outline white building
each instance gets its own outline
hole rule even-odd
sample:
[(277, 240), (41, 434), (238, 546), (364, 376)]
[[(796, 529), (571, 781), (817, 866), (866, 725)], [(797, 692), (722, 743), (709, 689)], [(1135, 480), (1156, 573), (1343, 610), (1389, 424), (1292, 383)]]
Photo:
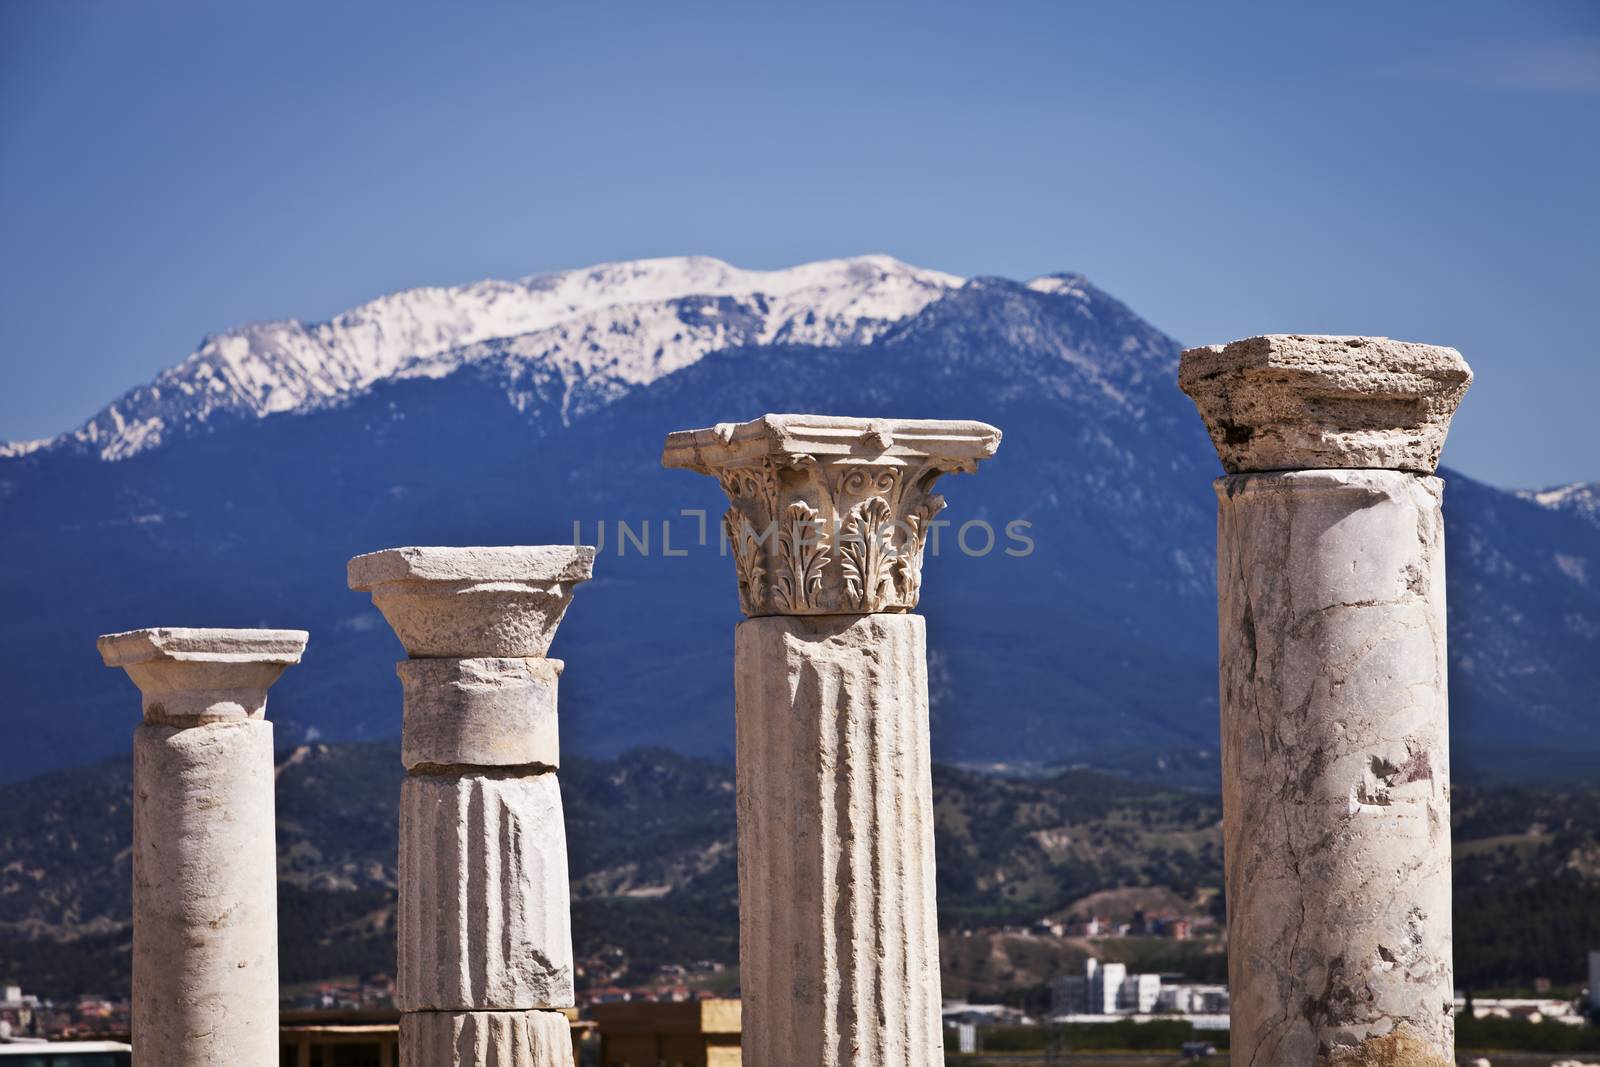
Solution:
[[(1535, 1023), (1547, 1021), (1579, 1026), (1586, 1022), (1585, 1016), (1575, 1006), (1571, 1000), (1545, 997), (1541, 998), (1473, 998), (1472, 1007), (1473, 1018), (1491, 1018), (1520, 1019)], [(1466, 1011), (1466, 1001), (1462, 996), (1454, 999), (1454, 1009), (1457, 1014)]]
[(1090, 958), (1083, 976), (1068, 976), (1055, 980), (1052, 992), (1052, 1013), (1056, 1015), (1080, 1015), (1145, 1014), (1155, 1010), (1161, 993), (1161, 978), (1155, 974), (1128, 974), (1126, 965), (1121, 963), (1104, 963)]
[(1226, 1014), (1229, 1009), (1228, 991), (1226, 985), (1204, 984), (1162, 985), (1157, 1003), (1158, 1010), (1182, 1015), (1203, 1014)]
[(1127, 976), (1117, 994), (1116, 1009), (1118, 1013), (1147, 1014), (1155, 1010), (1158, 1002), (1162, 987), (1161, 977), (1157, 974), (1135, 974)]

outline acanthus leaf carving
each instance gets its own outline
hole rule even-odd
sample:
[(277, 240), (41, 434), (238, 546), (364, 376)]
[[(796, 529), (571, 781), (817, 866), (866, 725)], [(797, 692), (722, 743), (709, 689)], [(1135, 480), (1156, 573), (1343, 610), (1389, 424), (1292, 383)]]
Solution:
[(742, 610), (748, 615), (758, 614), (765, 600), (765, 587), (766, 569), (764, 564), (761, 541), (745, 514), (735, 505), (728, 509), (723, 518), (724, 531), (732, 548)]
[(663, 457), (665, 465), (696, 470), (716, 477), (731, 501), (723, 524), (736, 566), (743, 610), (750, 615), (892, 612), (914, 610), (920, 593), (923, 554), (944, 499), (930, 493), (933, 482), (946, 473), (972, 470), (999, 447), (1000, 431), (983, 423), (929, 420), (855, 419), (810, 415), (767, 415), (753, 421), (670, 435)]
[(929, 523), (947, 505), (943, 495), (930, 495), (905, 520), (907, 534), (895, 560), (896, 573), (899, 580), (901, 598), (915, 604), (920, 596), (923, 556)]
[(819, 597), (822, 585), (824, 569), (830, 561), (819, 512), (801, 500), (788, 505), (785, 524), (778, 529), (778, 549), (782, 571), (775, 582), (774, 597), (779, 607), (789, 612), (800, 613), (820, 608)]
[(871, 497), (851, 509), (840, 538), (840, 553), (846, 592), (853, 606), (859, 611), (874, 611), (893, 600), (894, 592), (890, 570), (893, 548), (891, 543), (893, 515), (887, 502), (882, 497)]

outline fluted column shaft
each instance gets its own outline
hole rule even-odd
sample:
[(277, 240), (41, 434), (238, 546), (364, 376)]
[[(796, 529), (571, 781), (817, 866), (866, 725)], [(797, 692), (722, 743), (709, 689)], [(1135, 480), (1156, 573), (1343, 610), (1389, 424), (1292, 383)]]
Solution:
[(267, 689), (286, 666), (298, 660), (307, 635), (294, 631), (220, 631), (168, 629), (103, 636), (99, 645), (108, 665), (123, 667), (143, 691), (145, 720), (135, 731), (133, 759), (133, 895), (132, 1032), (137, 1067), (207, 1067), (222, 1063), (244, 1067), (276, 1067), (279, 1061), (273, 729), (263, 717)]
[(746, 1064), (784, 1065), (931, 1064), (942, 1062), (932, 800), (924, 621), (916, 615), (756, 617), (738, 625), (735, 644), (741, 969), (745, 1014), (744, 1053)]
[(943, 1059), (925, 629), (922, 618), (908, 613), (919, 601), (926, 534), (945, 502), (931, 488), (941, 474), (973, 470), (999, 448), (1000, 431), (980, 423), (769, 415), (751, 422), (669, 435), (663, 463), (716, 476), (731, 501), (723, 520), (746, 620), (736, 630), (735, 655), (743, 1063), (750, 1067), (936, 1067)]
[(1184, 352), (1179, 383), (1196, 401), (1229, 476), (1217, 480), (1220, 689), (1232, 1062), (1237, 1067), (1450, 1067), (1454, 1062), (1447, 673), (1442, 483), (1430, 475), (1471, 372), (1454, 350), (1374, 338), (1274, 336)]
[(572, 1046), (566, 1010), (575, 1004), (566, 842), (558, 780), (557, 686), (562, 663), (544, 656), (576, 584), (588, 578), (593, 550), (559, 548), (397, 549), (355, 558), (350, 565), (351, 587), (369, 590), (412, 656), (396, 666), (403, 688), (402, 757), (408, 772), (401, 791), (397, 944), (401, 1062), (407, 1067), (572, 1067)]
[[(401, 791), (397, 995), (402, 1012), (570, 1008), (574, 1001), (565, 837), (555, 749), (504, 754), (515, 763), (491, 763), (490, 745), (473, 763), (461, 760), (460, 744), (447, 753), (436, 741), (429, 752), (416, 735), (430, 733), (460, 698), (499, 706), (509, 688), (554, 722), (558, 660), (485, 659), (404, 661), (398, 666), (405, 680), (404, 720), (409, 772)], [(543, 675), (540, 686), (521, 685), (529, 675)], [(470, 712), (453, 717), (458, 724), (480, 717)]]

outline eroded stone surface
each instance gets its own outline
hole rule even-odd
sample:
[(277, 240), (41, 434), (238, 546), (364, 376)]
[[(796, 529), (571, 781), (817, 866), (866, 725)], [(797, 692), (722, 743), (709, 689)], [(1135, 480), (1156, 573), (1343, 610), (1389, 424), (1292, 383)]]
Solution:
[(1444, 1055), (1434, 1042), (1415, 1033), (1412, 1027), (1403, 1024), (1390, 1033), (1367, 1038), (1356, 1044), (1335, 1047), (1327, 1056), (1318, 1058), (1314, 1067), (1455, 1067), (1456, 1061), (1453, 1056)]
[(571, 1066), (567, 1020), (554, 1010), (573, 1005), (573, 974), (565, 835), (558, 782), (557, 687), (562, 664), (544, 657), (576, 586), (591, 576), (594, 548), (565, 546), (502, 548), (399, 548), (350, 560), (350, 586), (370, 593), (411, 656), (397, 665), (404, 695), (402, 756), (410, 774), (401, 787), (397, 928), (402, 1062), (442, 1067), (465, 1065)]
[(743, 1062), (754, 1067), (928, 1067), (943, 1063), (924, 622), (916, 615), (870, 615), (823, 618), (775, 617), (745, 620), (735, 632), (741, 979), (744, 1008)]
[(1456, 349), (1369, 337), (1270, 335), (1184, 351), (1180, 368), (1179, 386), (1193, 398), (1228, 472), (1329, 468), (1374, 468), (1432, 473), (1436, 468), (1451, 418), (1471, 382), (1471, 371)]
[(275, 1067), (278, 1063), (278, 993), (273, 735), (270, 722), (234, 721), (189, 728), (149, 723), (136, 728), (134, 744), (133, 953), (132, 1012), (135, 1063), (143, 1067), (207, 1067), (223, 1063), (245, 1067)]
[(159, 660), (224, 663), (270, 662), (285, 666), (299, 663), (309, 636), (307, 632), (298, 630), (239, 629), (160, 627), (103, 635), (96, 642), (107, 666), (120, 667), (131, 663)]
[(401, 789), (397, 1002), (402, 1011), (495, 1011), (571, 1007), (574, 1002), (566, 845), (559, 787), (555, 774), (510, 774), (487, 772), (439, 776), (413, 775), (404, 781)]
[(369, 593), (412, 658), (544, 657), (577, 584), (590, 578), (595, 550), (587, 546), (532, 546), (524, 547), (412, 547), (383, 550), (350, 559), (347, 578), (352, 589)]
[(489, 767), (537, 766), (553, 769), (559, 765), (557, 692), (561, 661), (548, 659), (492, 658), (406, 660), (396, 664), (404, 695), (402, 759), (408, 769), (429, 766), (470, 765)]
[(188, 725), (263, 718), (268, 689), (288, 666), (299, 662), (309, 637), (305, 631), (242, 629), (153, 628), (100, 636), (96, 644), (107, 667), (122, 667), (141, 692), (146, 722)]
[(973, 421), (862, 419), (809, 415), (768, 415), (750, 422), (669, 434), (662, 463), (716, 476), (731, 501), (722, 529), (734, 558), (742, 610), (748, 615), (811, 615), (909, 611), (920, 596), (922, 558), (928, 525), (946, 504), (931, 488), (940, 474), (975, 470), (979, 461), (994, 456), (1002, 435), (997, 428)]
[(574, 1067), (569, 1019), (560, 1011), (541, 1010), (517, 1012), (413, 1012), (400, 1016), (400, 1062), (408, 1067), (442, 1067), (446, 1065), (469, 1065), (473, 1067)]
[(101, 636), (97, 644), (107, 665), (124, 669), (141, 691), (145, 718), (134, 737), (133, 962), (132, 1026), (138, 1067), (197, 1067), (225, 1062), (251, 1067), (273, 1067), (278, 1061), (276, 871), (272, 726), (263, 720), (267, 690), (287, 666), (299, 661), (308, 637), (304, 631), (156, 628)]
[(1222, 732), (1233, 1062), (1237, 1064), (1453, 1064), (1450, 839), (1442, 484), (1433, 478), (1393, 471), (1323, 470), (1231, 476), (1218, 481)]

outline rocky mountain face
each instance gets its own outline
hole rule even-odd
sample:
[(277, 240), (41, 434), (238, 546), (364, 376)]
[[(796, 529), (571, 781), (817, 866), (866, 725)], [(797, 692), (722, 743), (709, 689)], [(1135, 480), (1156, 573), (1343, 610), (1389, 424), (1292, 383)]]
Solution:
[[(976, 475), (944, 479), (950, 525), (930, 545), (921, 610), (929, 619), (935, 754), (946, 762), (1209, 768), (1216, 740), (1213, 449), (1175, 378), (1179, 345), (1079, 276), (965, 280), (871, 256), (762, 274), (699, 259), (620, 264), (526, 280), (395, 294), (325, 324), (267, 323), (217, 337), (155, 382), (120, 399), (77, 432), (0, 456), (0, 643), (8, 659), (0, 781), (127, 750), (138, 698), (122, 675), (99, 666), (95, 634), (152, 625), (264, 625), (310, 629), (311, 648), (274, 689), (269, 710), (282, 740), (386, 738), (399, 731), (398, 644), (366, 599), (345, 589), (344, 561), (358, 553), (400, 544), (599, 543), (594, 580), (581, 588), (551, 651), (568, 662), (562, 685), (563, 746), (567, 752), (605, 757), (645, 743), (709, 755), (731, 749), (731, 627), (738, 618), (733, 566), (716, 536), (725, 501), (710, 479), (658, 467), (666, 432), (785, 411), (981, 419), (1005, 430), (999, 455)], [(1600, 748), (1600, 527), (1578, 493), (1513, 495), (1446, 471), (1455, 754), (1459, 765), (1545, 772), (1551, 751), (1587, 763)]]

